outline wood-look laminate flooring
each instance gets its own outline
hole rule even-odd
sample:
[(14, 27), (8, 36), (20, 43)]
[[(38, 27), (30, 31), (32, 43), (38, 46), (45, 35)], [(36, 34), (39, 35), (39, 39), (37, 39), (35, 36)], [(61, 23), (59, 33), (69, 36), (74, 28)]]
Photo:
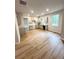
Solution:
[(61, 40), (60, 41), (61, 37), (60, 36), (54, 33), (46, 31), (40, 30), (32, 30), (28, 32), (21, 38), (21, 43), (16, 45), (15, 51), (16, 49), (15, 54), (15, 59), (64, 59), (64, 46)]

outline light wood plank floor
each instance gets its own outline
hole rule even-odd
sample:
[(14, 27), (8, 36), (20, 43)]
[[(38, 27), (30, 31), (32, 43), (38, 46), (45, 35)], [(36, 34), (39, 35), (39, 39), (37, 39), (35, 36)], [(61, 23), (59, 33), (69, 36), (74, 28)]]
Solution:
[(21, 39), (21, 43), (16, 45), (16, 47), (15, 51), (16, 49), (15, 54), (16, 52), (15, 56), (16, 54), (15, 58), (18, 59), (64, 59), (64, 46), (61, 40), (60, 41), (61, 37), (60, 36), (54, 33), (46, 31), (40, 30), (34, 30), (27, 32)]

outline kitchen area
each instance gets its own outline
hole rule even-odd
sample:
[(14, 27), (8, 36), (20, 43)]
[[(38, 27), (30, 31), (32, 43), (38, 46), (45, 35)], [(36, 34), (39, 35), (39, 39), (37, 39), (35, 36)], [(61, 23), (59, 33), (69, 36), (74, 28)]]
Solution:
[(38, 17), (29, 17), (23, 16), (20, 14), (18, 14), (17, 16), (18, 26), (19, 26), (20, 38), (22, 36), (27, 32), (31, 30), (40, 29), (44, 30), (48, 30), (48, 17), (46, 21), (45, 19)]

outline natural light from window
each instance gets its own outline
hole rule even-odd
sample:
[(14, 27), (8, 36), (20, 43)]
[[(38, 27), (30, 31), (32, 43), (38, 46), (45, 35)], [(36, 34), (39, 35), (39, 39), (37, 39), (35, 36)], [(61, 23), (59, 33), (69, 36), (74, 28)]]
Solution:
[(56, 26), (55, 27), (59, 26), (59, 14), (55, 14), (57, 15), (54, 15), (51, 17), (52, 19), (51, 18), (52, 22), (52, 26)]

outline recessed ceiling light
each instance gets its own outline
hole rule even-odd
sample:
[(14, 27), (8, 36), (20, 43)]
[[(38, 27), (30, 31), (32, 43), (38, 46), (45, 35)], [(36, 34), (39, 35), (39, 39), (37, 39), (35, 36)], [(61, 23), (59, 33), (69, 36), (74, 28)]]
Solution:
[(46, 9), (46, 11), (49, 11), (49, 9)]
[(32, 11), (31, 9), (31, 13), (34, 13), (33, 9)]

